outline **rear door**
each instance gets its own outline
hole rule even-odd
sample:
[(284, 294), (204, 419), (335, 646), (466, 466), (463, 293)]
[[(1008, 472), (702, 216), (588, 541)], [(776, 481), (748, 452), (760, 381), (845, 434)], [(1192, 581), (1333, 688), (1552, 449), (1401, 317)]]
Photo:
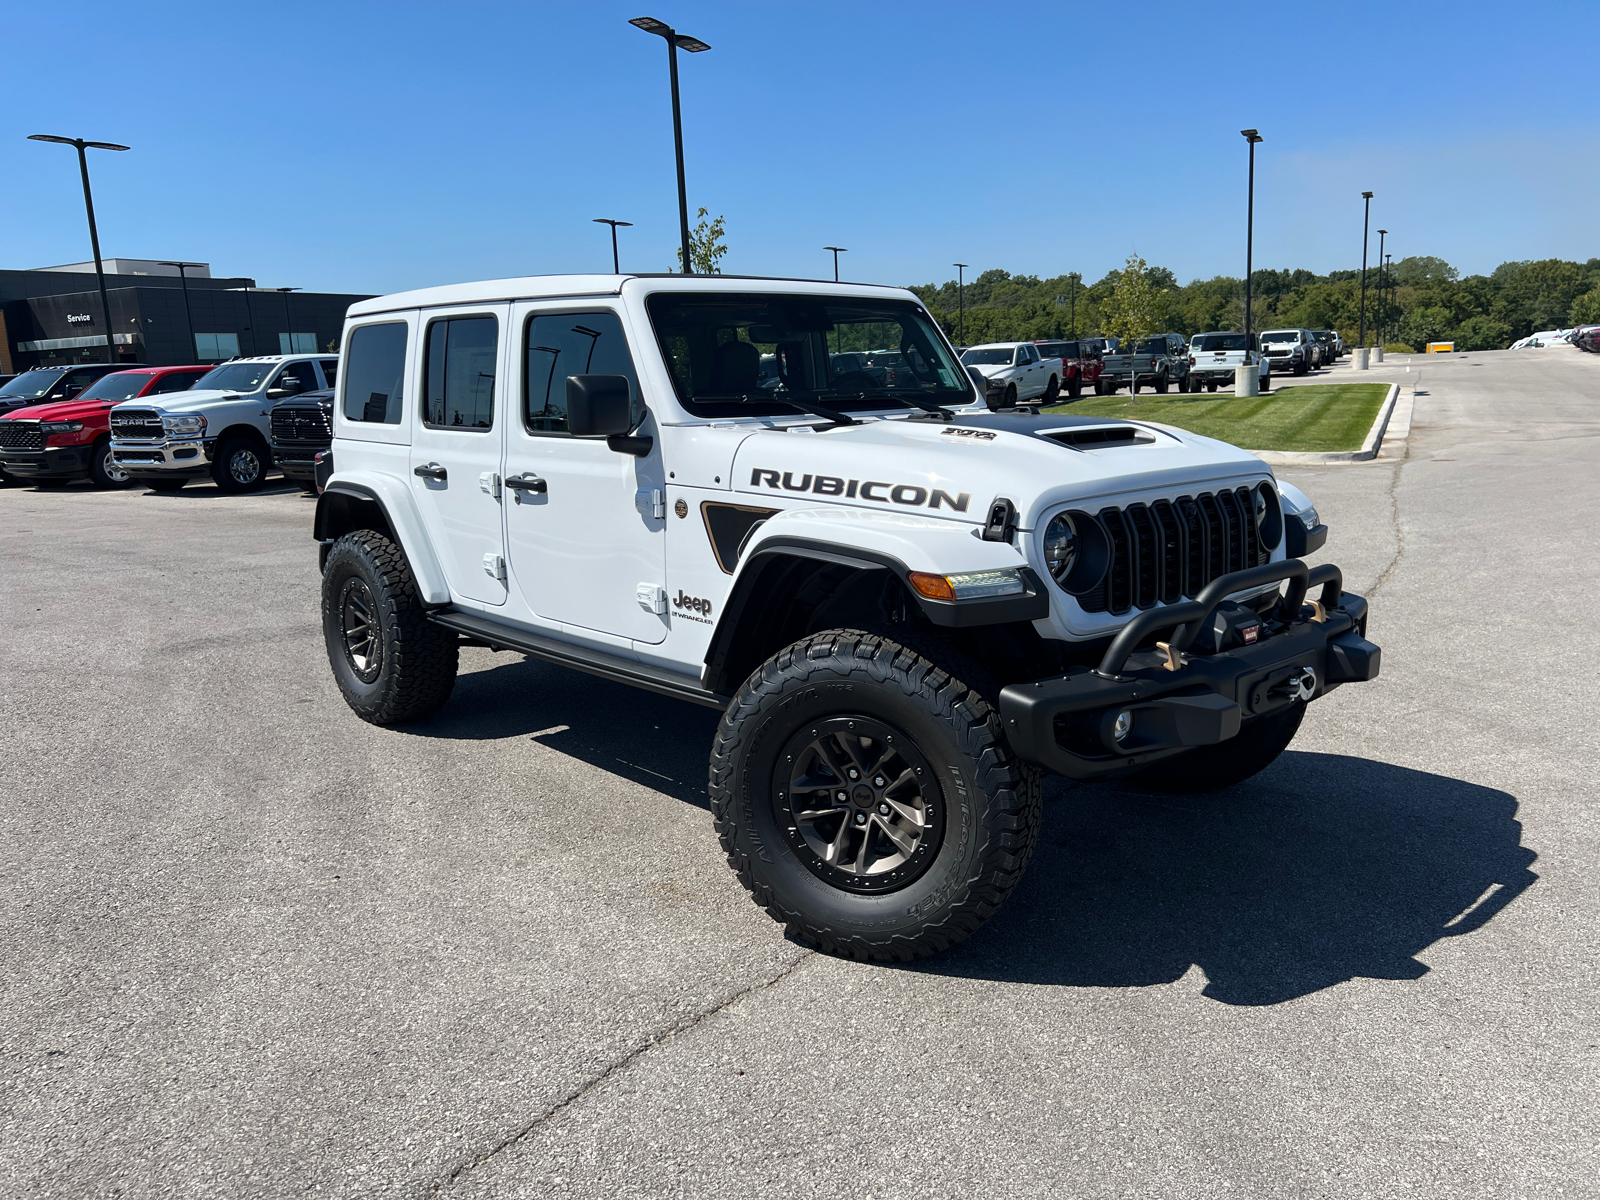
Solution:
[[(579, 374), (623, 375), (630, 381), (635, 423), (647, 417), (621, 311), (605, 303), (562, 304), (527, 302), (514, 306), (516, 384), (506, 391), (518, 401), (507, 413), (504, 468), (506, 540), (514, 591), (534, 617), (575, 630), (646, 644), (662, 643), (670, 627), (665, 604), (665, 482), (658, 434), (643, 457), (611, 450), (604, 437), (573, 437), (565, 419), (567, 378)], [(510, 484), (535, 481), (534, 486), (514, 487)]]
[(508, 593), (498, 484), (505, 409), (500, 382), (508, 304), (493, 304), (426, 313), (421, 338), (420, 389), (410, 451), (410, 486), (454, 594), (492, 606), (504, 605)]

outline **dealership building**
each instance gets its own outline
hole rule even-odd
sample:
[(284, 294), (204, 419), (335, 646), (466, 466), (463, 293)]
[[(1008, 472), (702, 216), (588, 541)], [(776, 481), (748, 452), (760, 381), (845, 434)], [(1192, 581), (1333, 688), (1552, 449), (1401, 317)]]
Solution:
[[(208, 264), (186, 265), (182, 276), (176, 267), (151, 260), (104, 259), (114, 361), (128, 364), (169, 365), (216, 362), (240, 356), (337, 350), (347, 307), (368, 296), (257, 288), (252, 278), (212, 278)], [(34, 367), (106, 360), (107, 332), (93, 262), (26, 270), (0, 270), (0, 376)]]

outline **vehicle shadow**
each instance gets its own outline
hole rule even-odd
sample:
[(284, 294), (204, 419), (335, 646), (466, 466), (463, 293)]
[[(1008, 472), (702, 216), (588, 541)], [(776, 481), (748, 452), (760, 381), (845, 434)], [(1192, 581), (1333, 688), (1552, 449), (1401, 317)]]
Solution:
[(398, 731), (418, 736), (456, 740), (495, 740), (524, 736), (587, 764), (701, 808), (709, 808), (706, 790), (708, 754), (720, 714), (715, 710), (549, 664), (510, 655), (491, 669), (461, 673), (447, 707), (427, 721), (395, 726)]
[[(898, 969), (978, 979), (1082, 987), (1139, 987), (1173, 983), (1197, 965), (1206, 977), (1204, 996), (1233, 1006), (1281, 1003), (1358, 977), (1411, 980), (1429, 970), (1414, 957), (1438, 940), (1478, 930), (1534, 883), (1535, 853), (1522, 845), (1515, 798), (1505, 792), (1434, 774), (1351, 756), (1290, 751), (1254, 780), (1211, 796), (1154, 795), (1126, 785), (1083, 785), (1048, 776), (1041, 841), (1017, 891), (981, 931), (948, 953)], [(449, 705), (426, 722), (394, 727), (406, 735), (458, 740), (529, 737), (579, 762), (705, 809), (707, 758), (719, 715), (716, 711), (539, 662), (515, 658), (460, 676)]]
[(1045, 830), (1018, 892), (978, 935), (945, 955), (905, 968), (943, 975), (1065, 986), (1131, 987), (1173, 983), (1197, 965), (1207, 978), (1202, 995), (1233, 1006), (1281, 1003), (1356, 978), (1419, 979), (1429, 968), (1414, 957), (1438, 940), (1478, 930), (1534, 883), (1536, 854), (1522, 845), (1515, 798), (1504, 792), (1425, 772), (1349, 756), (1289, 751), (1270, 770), (1232, 790), (1201, 797), (1155, 796), (1129, 787), (1072, 785), (1058, 778), (1047, 780)]

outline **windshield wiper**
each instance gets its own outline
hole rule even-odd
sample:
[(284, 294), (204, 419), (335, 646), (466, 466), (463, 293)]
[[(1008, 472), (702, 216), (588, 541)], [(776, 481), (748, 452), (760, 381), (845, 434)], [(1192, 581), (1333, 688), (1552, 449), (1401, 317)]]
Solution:
[(863, 402), (874, 400), (888, 399), (919, 408), (927, 412), (937, 415), (943, 420), (950, 421), (954, 420), (954, 413), (949, 409), (931, 400), (926, 400), (919, 396), (887, 391), (854, 393), (852, 397)]
[(732, 402), (744, 404), (775, 403), (787, 405), (798, 410), (820, 416), (841, 425), (852, 425), (861, 424), (858, 420), (844, 413), (807, 400), (798, 399), (789, 394), (781, 395), (709, 395), (697, 394), (692, 398), (697, 402)]

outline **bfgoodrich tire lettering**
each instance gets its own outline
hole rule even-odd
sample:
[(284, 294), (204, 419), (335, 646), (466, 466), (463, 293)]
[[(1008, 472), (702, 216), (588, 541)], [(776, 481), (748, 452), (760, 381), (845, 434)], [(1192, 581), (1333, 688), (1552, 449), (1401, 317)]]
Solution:
[[(994, 913), (1019, 880), (1036, 843), (1041, 809), (1040, 776), (1008, 750), (996, 713), (978, 692), (927, 658), (883, 635), (858, 630), (834, 630), (810, 636), (775, 655), (742, 685), (720, 724), (711, 759), (710, 786), (714, 823), (730, 862), (758, 904), (798, 939), (827, 952), (868, 960), (908, 960), (937, 952), (967, 937)], [(794, 835), (790, 798), (779, 799), (795, 768), (785, 756), (855, 718), (868, 726), (867, 741), (902, 734), (911, 743), (896, 765), (911, 771), (923, 763), (935, 782), (921, 793), (934, 815), (928, 833), (937, 847), (930, 860), (884, 855), (885, 873), (901, 872), (887, 884), (846, 887), (830, 881)]]
[(457, 635), (427, 620), (414, 578), (400, 548), (376, 531), (360, 530), (340, 538), (330, 550), (323, 575), (322, 608), (325, 644), (335, 679), (347, 703), (362, 719), (380, 725), (422, 718), (438, 710), (450, 698), (459, 665)]

